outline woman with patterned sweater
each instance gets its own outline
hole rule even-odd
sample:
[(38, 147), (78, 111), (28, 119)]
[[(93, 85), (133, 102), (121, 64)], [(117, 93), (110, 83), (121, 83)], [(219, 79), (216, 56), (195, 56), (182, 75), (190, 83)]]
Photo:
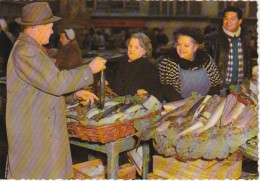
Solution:
[(186, 28), (180, 30), (176, 45), (176, 46), (159, 64), (159, 71), (160, 81), (162, 85), (164, 93), (164, 99), (168, 102), (179, 100), (191, 96), (192, 92), (196, 92), (201, 95), (214, 94), (219, 94), (220, 88), (221, 79), (219, 73), (215, 64), (211, 57), (206, 52), (202, 50), (199, 46), (202, 42), (202, 37), (199, 32), (193, 29)]

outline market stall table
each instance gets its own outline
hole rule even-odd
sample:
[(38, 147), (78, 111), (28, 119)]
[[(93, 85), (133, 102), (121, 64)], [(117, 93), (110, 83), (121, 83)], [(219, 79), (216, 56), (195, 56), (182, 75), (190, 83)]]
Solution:
[[(107, 156), (107, 169), (108, 179), (117, 179), (118, 177), (119, 161), (119, 154), (122, 152), (128, 151), (135, 148), (137, 142), (138, 141), (131, 136), (127, 136), (129, 137), (122, 138), (117, 140), (116, 141), (103, 144), (101, 143), (96, 143), (78, 140), (74, 139), (70, 139), (70, 143), (74, 145), (100, 152), (105, 153)], [(142, 143), (143, 155), (143, 167), (142, 171), (143, 179), (146, 179), (147, 177), (149, 166), (149, 154), (150, 156), (149, 144), (145, 142)]]

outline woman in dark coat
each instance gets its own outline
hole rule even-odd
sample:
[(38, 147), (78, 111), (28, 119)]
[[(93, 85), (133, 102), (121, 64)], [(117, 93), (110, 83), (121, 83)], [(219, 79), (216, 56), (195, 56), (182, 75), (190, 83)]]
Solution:
[(55, 57), (56, 61), (56, 63), (55, 63), (59, 70), (67, 70), (75, 68), (80, 66), (81, 64), (82, 66), (82, 53), (75, 38), (75, 33), (73, 29), (64, 29), (60, 36), (60, 41), (62, 46)]
[(214, 94), (219, 94), (221, 79), (219, 73), (215, 64), (211, 57), (206, 52), (199, 48), (199, 46), (202, 42), (202, 37), (200, 33), (193, 29), (182, 29), (180, 30), (175, 49), (171, 50), (169, 54), (159, 63), (159, 71), (161, 84), (163, 84), (164, 97), (167, 102), (175, 101), (192, 96), (192, 92), (196, 92), (201, 95)]
[(114, 92), (120, 95), (132, 95), (136, 94), (138, 89), (143, 89), (149, 93), (147, 94), (154, 95), (157, 99), (161, 100), (161, 89), (157, 87), (160, 83), (158, 72), (158, 70), (155, 65), (153, 65), (150, 61), (152, 54), (152, 46), (149, 39), (145, 34), (141, 33), (135, 33), (128, 39), (126, 43), (127, 49), (127, 55), (120, 62), (117, 68), (117, 72), (114, 81), (110, 80), (110, 85)]

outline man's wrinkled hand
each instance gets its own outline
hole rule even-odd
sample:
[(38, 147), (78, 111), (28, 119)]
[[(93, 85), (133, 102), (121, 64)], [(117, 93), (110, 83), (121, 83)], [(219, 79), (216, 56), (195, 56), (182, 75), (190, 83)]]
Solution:
[(98, 98), (95, 94), (90, 92), (86, 90), (80, 90), (76, 92), (75, 91), (74, 95), (77, 99), (78, 100), (80, 101), (80, 104), (85, 105), (86, 105), (90, 102), (91, 105), (93, 105), (95, 100), (98, 100)]
[(92, 60), (89, 64), (89, 68), (90, 68), (93, 74), (97, 73), (105, 69), (106, 67), (105, 65), (107, 61), (104, 59), (100, 57), (96, 57), (96, 58)]

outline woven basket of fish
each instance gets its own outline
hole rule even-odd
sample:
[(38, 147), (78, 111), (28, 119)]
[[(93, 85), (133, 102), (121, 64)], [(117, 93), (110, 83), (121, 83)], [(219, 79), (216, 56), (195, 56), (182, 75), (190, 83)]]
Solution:
[[(88, 106), (84, 106), (78, 103), (71, 105), (67, 105), (67, 109), (69, 109), (66, 111), (74, 112), (74, 115), (78, 115), (76, 116), (80, 117), (84, 116), (87, 112), (89, 108)], [(119, 96), (115, 93), (114, 93), (110, 87), (106, 86), (105, 89), (105, 96), (107, 96), (107, 97), (112, 99), (113, 98)], [(93, 86), (87, 86), (82, 89), (92, 92), (93, 92), (97, 95), (99, 95), (99, 91), (96, 91), (95, 87)]]
[(134, 124), (139, 121), (148, 120), (152, 119), (161, 112), (162, 108), (162, 104), (152, 95), (146, 98), (141, 98), (138, 96), (120, 96), (111, 98), (106, 97), (105, 102), (104, 109), (100, 109), (97, 105), (92, 105), (84, 115), (80, 115), (76, 112), (69, 110), (67, 116), (68, 120), (67, 124), (69, 136), (78, 138), (84, 141), (105, 143), (114, 141), (120, 138), (127, 137), (125, 136), (133, 135), (136, 131)]
[(258, 132), (258, 124), (257, 117), (258, 111), (258, 106), (250, 104), (245, 105), (241, 102), (234, 95), (230, 94), (226, 97), (221, 97), (217, 95), (209, 96), (211, 95), (204, 96), (192, 97), (177, 101), (165, 104), (163, 107), (162, 115), (155, 123), (151, 125), (145, 130), (141, 132), (139, 139), (144, 140), (153, 139), (155, 150), (160, 154), (167, 156), (174, 156), (186, 160), (203, 158), (204, 159), (224, 159), (239, 149), (249, 140), (257, 136)]

